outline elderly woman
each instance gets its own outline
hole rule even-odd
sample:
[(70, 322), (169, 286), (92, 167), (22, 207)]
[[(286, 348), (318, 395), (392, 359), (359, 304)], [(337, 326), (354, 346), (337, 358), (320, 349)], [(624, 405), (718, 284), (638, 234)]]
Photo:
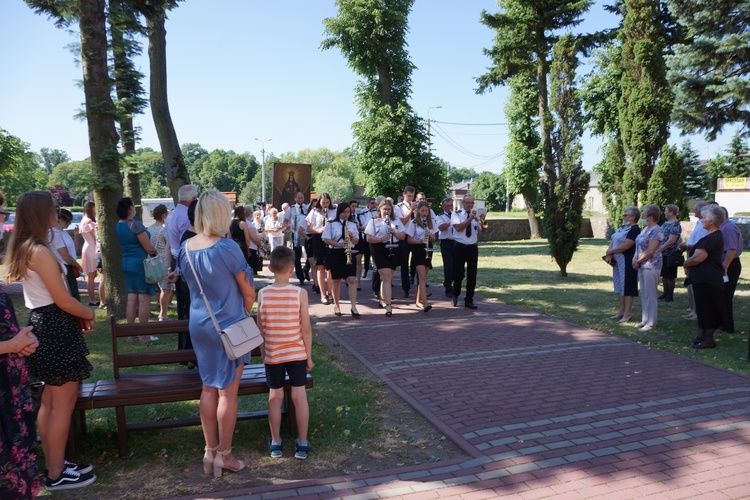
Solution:
[(232, 208), (225, 196), (217, 191), (208, 189), (199, 197), (195, 215), (195, 236), (182, 243), (178, 258), (179, 272), (189, 286), (191, 299), (189, 328), (202, 382), (202, 394), (200, 400), (200, 418), (205, 441), (205, 452), (203, 458), (204, 472), (220, 477), (224, 468), (235, 472), (244, 469), (245, 464), (232, 456), (232, 442), (238, 411), (238, 389), (244, 365), (250, 362), (249, 354), (230, 361), (223, 347), (221, 338), (217, 332), (207, 305), (211, 308), (220, 328), (225, 328), (245, 317), (255, 301), (255, 291), (253, 287), (253, 272), (238, 245), (230, 239), (224, 237), (229, 228)]
[(278, 217), (278, 211), (275, 207), (269, 211), (269, 215), (265, 222), (265, 230), (269, 240), (270, 249), (271, 253), (275, 247), (283, 245), (284, 235), (284, 224)]
[[(149, 255), (154, 256), (158, 254), (150, 241), (150, 234), (141, 222), (133, 218), (136, 211), (132, 198), (126, 197), (118, 201), (116, 208), (116, 213), (120, 219), (116, 227), (116, 234), (122, 249), (122, 267), (125, 275), (127, 294), (126, 317), (128, 323), (134, 323), (137, 314), (140, 324), (149, 321), (151, 297), (155, 295), (155, 285), (146, 283), (143, 262)], [(147, 343), (150, 338), (140, 337), (140, 343)]]
[(715, 328), (726, 325), (726, 303), (724, 297), (724, 271), (723, 258), (724, 240), (720, 228), (724, 221), (724, 213), (721, 207), (717, 205), (708, 205), (701, 212), (703, 219), (699, 222), (708, 233), (693, 246), (694, 252), (684, 263), (685, 273), (689, 276), (695, 298), (698, 327), (698, 335), (693, 341), (693, 347), (697, 349), (715, 348), (714, 334)]
[[(152, 245), (156, 250), (160, 259), (165, 263), (170, 270), (172, 257), (167, 234), (166, 228), (164, 224), (169, 212), (167, 208), (164, 204), (158, 204), (153, 211), (153, 216), (155, 223), (148, 228), (150, 235), (150, 241)], [(165, 279), (158, 283), (158, 291), (157, 296), (160, 309), (158, 321), (167, 321), (168, 308), (175, 290), (175, 284), (169, 282)]]
[(666, 220), (661, 227), (665, 239), (658, 249), (662, 256), (662, 269), (661, 274), (664, 292), (658, 299), (668, 302), (672, 302), (678, 266), (674, 265), (670, 265), (670, 260), (680, 254), (679, 248), (681, 232), (682, 231), (680, 223), (677, 217), (679, 213), (679, 209), (676, 205), (670, 204), (665, 207), (664, 213)]
[(637, 222), (640, 216), (640, 210), (634, 206), (627, 206), (623, 214), (623, 223), (611, 237), (611, 241), (604, 258), (613, 268), (613, 278), (614, 290), (619, 296), (619, 309), (617, 314), (613, 315), (610, 319), (619, 319), (620, 324), (630, 321), (633, 301), (638, 294), (638, 275), (632, 264), (632, 259), (635, 252), (635, 241), (640, 232)]
[(658, 301), (657, 294), (659, 277), (662, 265), (662, 257), (658, 250), (664, 237), (661, 228), (658, 224), (660, 209), (657, 205), (649, 204), (644, 207), (642, 212), (644, 228), (636, 239), (636, 251), (632, 261), (633, 267), (638, 273), (641, 296), (642, 316), (641, 322), (635, 326), (643, 331), (647, 331), (656, 326), (658, 310)]

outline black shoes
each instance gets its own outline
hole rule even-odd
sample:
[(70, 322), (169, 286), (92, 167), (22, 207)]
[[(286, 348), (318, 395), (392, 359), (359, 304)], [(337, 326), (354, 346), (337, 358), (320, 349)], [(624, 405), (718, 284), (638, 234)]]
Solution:
[(79, 464), (66, 460), (64, 461), (65, 469), (72, 470), (80, 474), (90, 473), (93, 469), (93, 466), (90, 464)]
[(409, 290), (404, 290), (403, 294), (403, 298), (408, 299), (409, 297)]
[(64, 469), (60, 477), (53, 480), (48, 476), (45, 477), (45, 489), (51, 491), (80, 488), (87, 486), (96, 481), (96, 475), (88, 473), (80, 473), (70, 469)]
[(451, 302), (454, 307), (457, 307), (458, 303), (458, 297), (453, 296), (451, 300)]
[(361, 316), (361, 314), (352, 310), (351, 311), (350, 310), (351, 314), (354, 318), (360, 318)]
[(476, 310), (474, 309), (478, 309), (478, 305), (477, 307), (472, 301), (469, 302), (465, 302), (465, 308)]

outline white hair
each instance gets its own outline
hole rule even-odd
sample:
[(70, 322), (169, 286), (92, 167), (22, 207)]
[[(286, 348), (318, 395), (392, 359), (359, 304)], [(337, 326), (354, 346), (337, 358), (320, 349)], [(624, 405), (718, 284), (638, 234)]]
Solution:
[(194, 185), (188, 184), (180, 187), (178, 191), (178, 202), (191, 202), (197, 198), (197, 189)]

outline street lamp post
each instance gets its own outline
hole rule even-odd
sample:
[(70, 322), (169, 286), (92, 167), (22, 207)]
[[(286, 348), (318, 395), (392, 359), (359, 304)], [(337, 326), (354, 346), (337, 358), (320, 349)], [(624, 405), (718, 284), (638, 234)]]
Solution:
[(262, 140), (255, 138), (256, 141), (261, 142), (262, 146), (262, 170), (261, 174), (262, 192), (262, 202), (265, 203), (266, 201), (266, 182), (265, 178), (266, 174), (265, 167), (265, 142), (269, 142), (273, 139)]
[(427, 116), (427, 149), (428, 153), (431, 152), (431, 146), (430, 117), (430, 110), (433, 109), (442, 109), (442, 106), (438, 106), (434, 107), (428, 107)]

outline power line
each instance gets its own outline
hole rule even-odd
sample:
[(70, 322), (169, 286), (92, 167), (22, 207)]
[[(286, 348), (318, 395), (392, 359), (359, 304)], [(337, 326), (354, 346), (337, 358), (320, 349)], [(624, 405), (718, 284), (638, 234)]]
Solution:
[(448, 125), (471, 126), (506, 126), (510, 124), (508, 122), (494, 123), (467, 123), (447, 122), (435, 120), (431, 120), (431, 123), (438, 123)]

